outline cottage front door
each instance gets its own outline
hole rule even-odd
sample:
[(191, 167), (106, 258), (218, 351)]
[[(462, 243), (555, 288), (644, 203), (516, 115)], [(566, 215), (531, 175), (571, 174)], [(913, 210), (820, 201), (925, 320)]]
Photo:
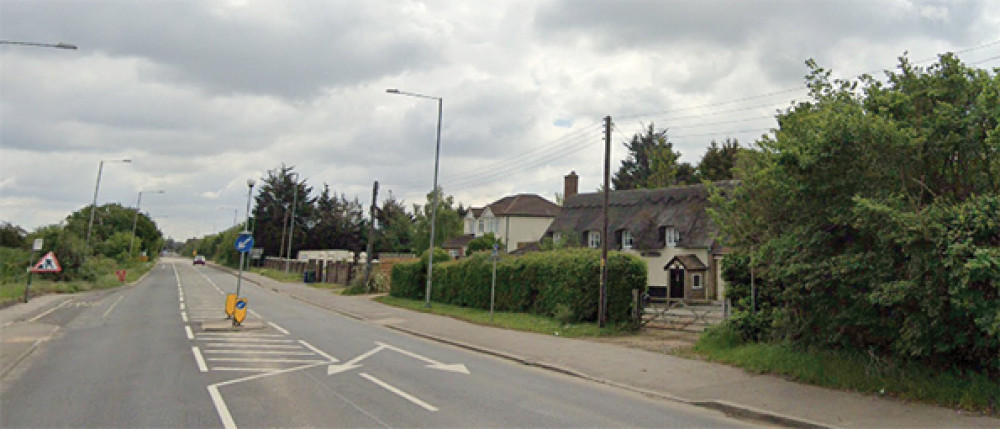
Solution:
[(669, 269), (669, 279), (670, 283), (669, 288), (669, 298), (678, 298), (683, 299), (685, 290), (684, 279), (685, 277), (683, 269)]

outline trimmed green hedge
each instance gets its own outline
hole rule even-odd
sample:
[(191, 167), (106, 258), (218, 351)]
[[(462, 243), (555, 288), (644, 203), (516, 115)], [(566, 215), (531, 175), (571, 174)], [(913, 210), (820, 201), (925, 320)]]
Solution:
[[(532, 253), (520, 256), (502, 255), (497, 263), (497, 275), (495, 308), (499, 311), (526, 312), (548, 316), (559, 316), (569, 322), (582, 321), (593, 321), (597, 320), (600, 279), (600, 250), (574, 248)], [(478, 252), (462, 260), (434, 264), (432, 301), (485, 309), (489, 309), (492, 274), (492, 260), (489, 252)], [(618, 252), (610, 252), (608, 258), (609, 321), (613, 323), (630, 321), (631, 315), (632, 289), (645, 290), (647, 282), (646, 264), (636, 256)], [(390, 296), (411, 299), (425, 299), (427, 253), (417, 262), (393, 266)], [(447, 260), (447, 255), (437, 248), (435, 261)]]

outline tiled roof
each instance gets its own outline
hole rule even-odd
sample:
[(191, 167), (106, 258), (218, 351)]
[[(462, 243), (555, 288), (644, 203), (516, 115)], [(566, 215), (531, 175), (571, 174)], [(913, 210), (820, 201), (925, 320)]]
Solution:
[[(718, 230), (707, 214), (708, 200), (708, 190), (703, 184), (665, 188), (610, 191), (608, 215), (610, 230), (616, 232), (627, 229), (631, 232), (636, 249), (649, 249), (662, 248), (660, 228), (677, 228), (681, 237), (676, 247), (689, 248), (710, 248), (715, 240)], [(601, 210), (603, 203), (603, 193), (595, 192), (571, 196), (564, 201), (561, 212), (549, 227), (546, 235), (556, 232), (564, 234), (571, 232), (582, 233), (586, 231), (601, 230), (602, 226)], [(724, 191), (737, 185), (736, 181), (715, 182)]]
[[(544, 198), (534, 194), (519, 194), (505, 197), (487, 206), (494, 216), (515, 216), (538, 217), (556, 217), (560, 211), (560, 207)], [(477, 217), (482, 213), (476, 213)]]
[(445, 249), (452, 248), (450, 249), (462, 248), (466, 247), (476, 236), (470, 234), (464, 235), (447, 240), (440, 246)]

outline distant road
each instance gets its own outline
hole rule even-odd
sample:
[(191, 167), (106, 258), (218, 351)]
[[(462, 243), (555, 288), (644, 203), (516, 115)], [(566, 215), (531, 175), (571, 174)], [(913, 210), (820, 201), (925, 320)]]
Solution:
[(165, 258), (140, 284), (93, 297), (92, 301), (52, 312), (44, 317), (62, 326), (60, 333), (32, 356), (14, 380), (6, 380), (0, 401), (0, 427), (289, 427), (742, 427), (746, 424), (693, 407), (670, 403), (421, 339), (356, 320), (275, 294), (247, 282), (241, 287), (251, 306), (246, 325), (260, 328), (234, 331), (204, 331), (201, 324), (223, 320), (224, 293), (235, 292), (235, 277), (210, 267), (192, 266), (188, 259)]

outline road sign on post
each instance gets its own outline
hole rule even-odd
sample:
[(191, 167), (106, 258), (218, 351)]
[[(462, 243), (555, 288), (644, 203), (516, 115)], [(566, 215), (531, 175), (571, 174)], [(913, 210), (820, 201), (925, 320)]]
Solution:
[(53, 252), (49, 252), (44, 256), (32, 267), (31, 272), (42, 273), (61, 272), (61, 267), (58, 262)]
[(247, 232), (243, 232), (237, 237), (235, 241), (235, 247), (238, 252), (243, 253), (247, 253), (251, 251), (253, 247), (254, 241), (253, 236)]

